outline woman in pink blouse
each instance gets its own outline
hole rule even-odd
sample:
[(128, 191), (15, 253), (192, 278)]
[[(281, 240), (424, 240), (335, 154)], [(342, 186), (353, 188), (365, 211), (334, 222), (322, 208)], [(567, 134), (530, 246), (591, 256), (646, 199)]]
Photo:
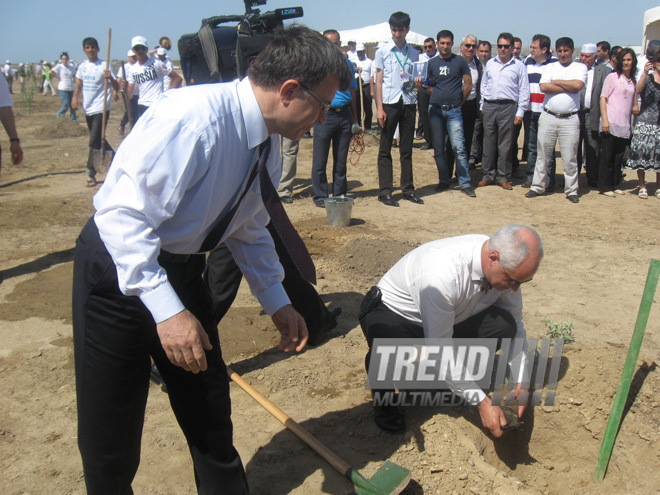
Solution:
[(600, 97), (601, 121), (598, 187), (601, 194), (610, 197), (626, 194), (619, 187), (621, 180), (621, 173), (623, 158), (626, 147), (630, 142), (631, 134), (631, 114), (637, 115), (639, 111), (637, 100), (635, 96), (635, 78), (637, 59), (632, 49), (624, 48), (619, 52), (614, 70), (606, 77)]

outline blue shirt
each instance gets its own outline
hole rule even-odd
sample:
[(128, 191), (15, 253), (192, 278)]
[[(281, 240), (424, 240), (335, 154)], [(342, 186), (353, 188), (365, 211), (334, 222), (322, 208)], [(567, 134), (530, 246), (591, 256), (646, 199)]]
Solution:
[(522, 62), (514, 58), (505, 64), (502, 63), (498, 55), (487, 62), (482, 76), (481, 87), (481, 95), (480, 108), (483, 108), (483, 104), (485, 100), (511, 100), (517, 103), (517, 107), (516, 116), (522, 117), (527, 109), (530, 95), (528, 78), (525, 66)]
[[(337, 91), (337, 92), (331, 104), (331, 108), (340, 108), (345, 106), (349, 104), (352, 99), (351, 90), (357, 89), (357, 84), (354, 78), (348, 90), (344, 91)], [(354, 67), (351, 61), (347, 59), (351, 72), (354, 72)]]

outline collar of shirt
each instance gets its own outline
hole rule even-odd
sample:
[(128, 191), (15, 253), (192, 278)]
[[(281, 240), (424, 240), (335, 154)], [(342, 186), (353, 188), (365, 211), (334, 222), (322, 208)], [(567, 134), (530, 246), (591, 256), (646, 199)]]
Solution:
[(268, 136), (268, 131), (251, 84), (248, 76), (240, 82), (237, 87), (237, 91), (242, 111), (248, 143), (248, 149), (257, 148)]
[(499, 63), (504, 67), (515, 64), (517, 58), (513, 57), (506, 63), (503, 63), (500, 58), (498, 54), (494, 59), (497, 63)]
[(481, 254), (483, 243), (479, 243), (474, 246), (472, 256), (472, 266), (471, 277), (472, 281), (478, 284), (481, 284), (481, 279), (485, 276), (483, 270), (481, 260)]

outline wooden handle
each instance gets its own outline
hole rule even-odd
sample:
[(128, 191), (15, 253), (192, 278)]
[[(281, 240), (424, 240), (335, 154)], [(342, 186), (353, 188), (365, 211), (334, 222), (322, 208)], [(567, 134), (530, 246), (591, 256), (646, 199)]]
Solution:
[(338, 471), (343, 475), (346, 476), (351, 467), (348, 463), (343, 460), (317, 439), (308, 431), (296, 422), (231, 369), (227, 367), (228, 374), (233, 381), (263, 407), (304, 442), (320, 455)]
[[(103, 160), (104, 144), (105, 140), (106, 128), (107, 97), (108, 80), (104, 77), (104, 90), (103, 107), (102, 126), (101, 149), (102, 151), (101, 156), (101, 160)], [(105, 70), (108, 70), (110, 62), (109, 60), (110, 56), (111, 32), (111, 27), (108, 30), (106, 57), (106, 63)]]

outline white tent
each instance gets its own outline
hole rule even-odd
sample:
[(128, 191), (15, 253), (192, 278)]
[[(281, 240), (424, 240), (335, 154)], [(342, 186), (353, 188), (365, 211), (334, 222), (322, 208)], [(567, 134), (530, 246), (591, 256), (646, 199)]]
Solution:
[[(358, 43), (377, 43), (391, 40), (392, 36), (388, 21), (382, 23), (357, 29), (340, 31), (340, 38), (343, 46), (346, 46), (348, 41), (355, 41)], [(424, 40), (429, 37), (410, 31), (406, 37), (406, 41), (411, 44), (423, 45)]]
[(646, 11), (644, 15), (644, 20), (643, 45), (643, 50), (646, 50), (649, 41), (660, 39), (660, 7), (656, 7)]

